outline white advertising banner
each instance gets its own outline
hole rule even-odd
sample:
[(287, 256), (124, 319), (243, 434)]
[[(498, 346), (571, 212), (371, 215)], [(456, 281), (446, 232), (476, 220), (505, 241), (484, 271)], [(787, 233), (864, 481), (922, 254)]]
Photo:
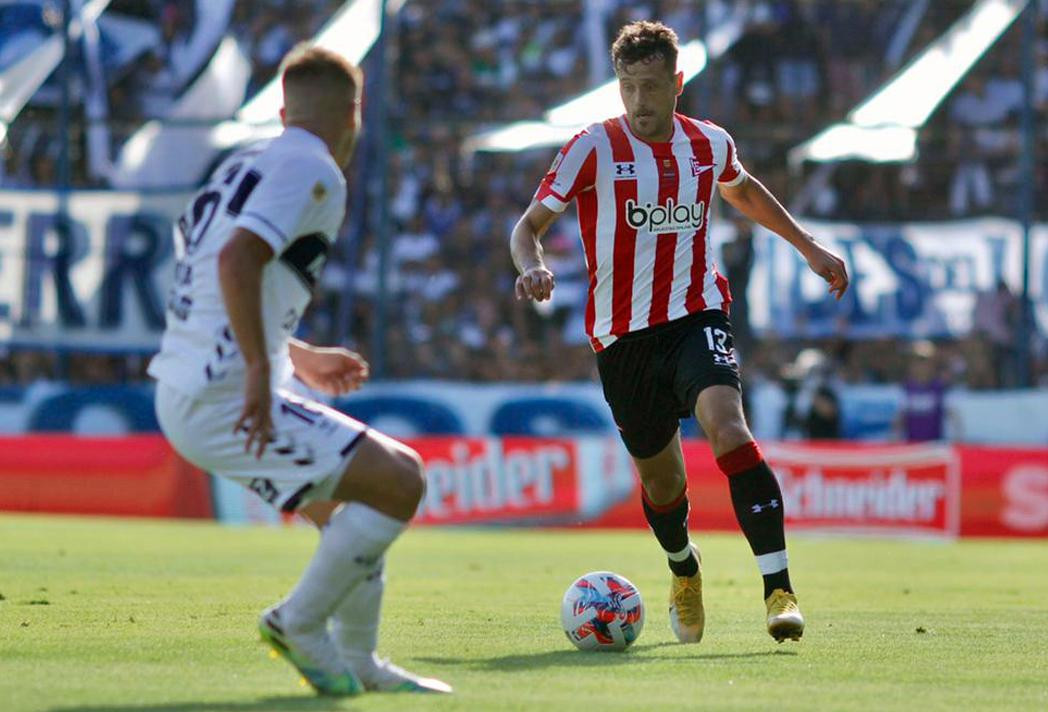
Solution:
[(122, 192), (82, 191), (68, 193), (64, 209), (58, 193), (43, 191), (4, 191), (0, 193), (0, 342), (20, 346), (58, 347), (110, 351), (149, 351), (156, 348), (163, 329), (166, 293), (173, 275), (172, 222), (182, 209), (188, 196), (186, 192), (147, 194)]

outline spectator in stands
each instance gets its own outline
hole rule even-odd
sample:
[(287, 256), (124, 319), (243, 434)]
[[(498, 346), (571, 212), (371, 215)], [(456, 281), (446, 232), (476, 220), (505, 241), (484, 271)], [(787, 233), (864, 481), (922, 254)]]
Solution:
[(811, 405), (804, 421), (803, 430), (807, 439), (814, 440), (833, 440), (842, 438), (840, 403), (835, 389), (828, 383), (818, 385), (812, 395)]
[[(821, 38), (811, 20), (813, 5), (809, 3), (802, 6), (790, 1), (783, 7), (785, 16), (777, 32), (774, 53), (776, 57), (776, 69), (775, 82), (779, 105), (779, 117), (790, 117), (790, 125), (803, 134), (808, 134), (825, 109), (826, 91), (826, 69)], [(795, 141), (803, 140), (807, 135), (798, 135)]]
[(993, 172), (1007, 155), (1015, 151), (1018, 135), (1006, 125), (1009, 119), (1014, 117), (1021, 105), (1021, 92), (1017, 97), (1014, 84), (1000, 76), (989, 77), (977, 70), (971, 73), (963, 89), (950, 105), (950, 116), (953, 126), (950, 137), (952, 155), (957, 161), (950, 192), (950, 205), (952, 213), (957, 216), (967, 214), (973, 209), (986, 209), (993, 205), (995, 198)]
[(898, 436), (907, 442), (941, 441), (947, 438), (947, 418), (953, 421), (955, 439), (960, 434), (956, 419), (948, 408), (946, 400), (948, 385), (941, 376), (934, 345), (927, 341), (918, 341), (911, 346), (908, 377), (904, 384), (904, 394), (895, 425)]
[(996, 374), (995, 387), (1015, 387), (1018, 367), (1015, 343), (1020, 316), (1020, 303), (1003, 279), (999, 279), (993, 289), (980, 292), (976, 299), (972, 319), (972, 328), (974, 335), (983, 338), (990, 349), (990, 358)]
[(745, 32), (729, 51), (729, 59), (737, 68), (737, 92), (744, 100), (741, 106), (743, 120), (771, 123), (774, 119), (774, 113), (777, 97), (776, 77), (778, 61), (776, 56), (778, 28), (769, 5), (762, 2), (755, 6)]
[(738, 216), (733, 216), (734, 238), (721, 247), (721, 262), (730, 286), (732, 295), (731, 314), (735, 346), (743, 357), (750, 355), (753, 337), (749, 317), (749, 308), (748, 291), (750, 275), (754, 263), (753, 230), (753, 223)]
[(811, 438), (834, 438), (840, 435), (840, 421), (839, 402), (836, 395), (836, 381), (835, 366), (822, 348), (805, 348), (789, 363), (782, 367), (780, 374), (786, 401), (782, 417), (782, 434), (786, 439)]

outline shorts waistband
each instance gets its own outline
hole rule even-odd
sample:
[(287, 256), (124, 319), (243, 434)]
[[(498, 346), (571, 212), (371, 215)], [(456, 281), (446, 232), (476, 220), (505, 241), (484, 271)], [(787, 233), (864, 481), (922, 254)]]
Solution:
[(712, 314), (726, 314), (723, 310), (714, 308), (691, 313), (673, 320), (650, 326), (618, 336), (615, 343), (632, 341), (647, 338), (671, 331), (700, 321)]

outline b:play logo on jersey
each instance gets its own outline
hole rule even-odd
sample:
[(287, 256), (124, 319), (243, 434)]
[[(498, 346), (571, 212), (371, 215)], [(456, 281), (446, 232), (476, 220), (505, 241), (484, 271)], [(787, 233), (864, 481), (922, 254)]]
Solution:
[(627, 200), (625, 207), (627, 223), (634, 229), (647, 231), (654, 234), (673, 233), (698, 230), (702, 225), (705, 212), (705, 204), (701, 202), (689, 204), (677, 204), (671, 197), (664, 206), (648, 202), (642, 206), (632, 199)]

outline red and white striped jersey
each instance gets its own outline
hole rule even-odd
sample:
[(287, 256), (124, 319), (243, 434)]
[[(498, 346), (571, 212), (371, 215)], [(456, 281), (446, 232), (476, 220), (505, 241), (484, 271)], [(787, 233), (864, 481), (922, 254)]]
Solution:
[(731, 300), (727, 282), (716, 270), (708, 237), (708, 219), (715, 181), (727, 186), (738, 184), (746, 177), (729, 133), (714, 124), (675, 114), (673, 135), (667, 143), (649, 143), (633, 135), (624, 115), (591, 125), (562, 147), (534, 197), (554, 212), (562, 212), (572, 200), (577, 200), (578, 218), (589, 278), (585, 328), (595, 352), (602, 350), (622, 335), (708, 309), (726, 309)]

